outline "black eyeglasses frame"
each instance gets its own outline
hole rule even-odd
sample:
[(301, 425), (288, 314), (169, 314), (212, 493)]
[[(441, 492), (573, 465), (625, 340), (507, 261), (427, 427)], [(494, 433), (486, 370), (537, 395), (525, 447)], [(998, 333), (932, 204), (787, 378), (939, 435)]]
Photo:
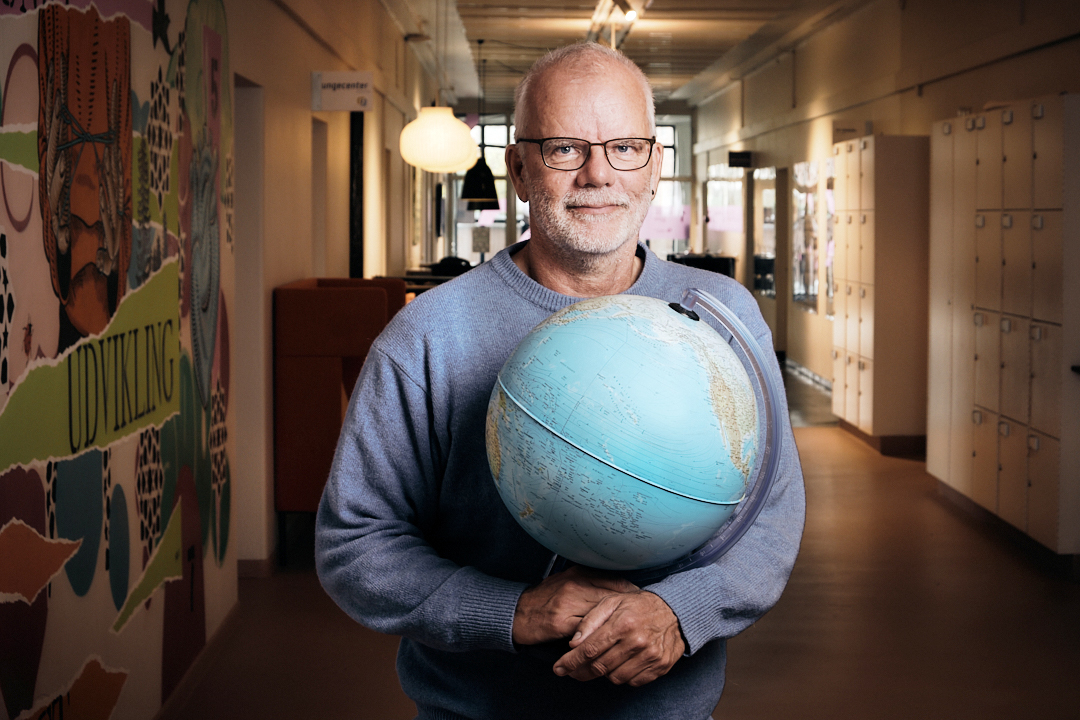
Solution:
[[(615, 138), (607, 141), (592, 143), (580, 138), (556, 136), (552, 137), (535, 139), (527, 138), (516, 138), (514, 142), (519, 143), (523, 142), (536, 144), (539, 148), (541, 153), (541, 159), (546, 167), (550, 169), (567, 172), (577, 171), (586, 165), (591, 155), (592, 146), (600, 146), (604, 148), (604, 155), (609, 165), (615, 170), (622, 172), (632, 172), (642, 169), (648, 165), (651, 160), (653, 150), (657, 141), (655, 136), (650, 138), (640, 137), (629, 137)], [(551, 140), (569, 140), (584, 143), (589, 147), (584, 156), (581, 165), (573, 168), (565, 168), (553, 167), (547, 163), (543, 150), (543, 144)], [(612, 162), (607, 150), (607, 144), (627, 140), (636, 140), (649, 142), (649, 152), (643, 164), (635, 168), (617, 168)]]

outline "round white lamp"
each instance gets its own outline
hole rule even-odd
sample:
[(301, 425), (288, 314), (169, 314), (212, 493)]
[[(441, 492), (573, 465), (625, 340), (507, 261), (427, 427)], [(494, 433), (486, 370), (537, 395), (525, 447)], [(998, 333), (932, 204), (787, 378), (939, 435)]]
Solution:
[(405, 162), (431, 173), (455, 173), (471, 168), (479, 157), (477, 144), (473, 139), (468, 125), (454, 117), (452, 109), (448, 107), (425, 107), (420, 110), (419, 116), (403, 128), (399, 142), (400, 152)]

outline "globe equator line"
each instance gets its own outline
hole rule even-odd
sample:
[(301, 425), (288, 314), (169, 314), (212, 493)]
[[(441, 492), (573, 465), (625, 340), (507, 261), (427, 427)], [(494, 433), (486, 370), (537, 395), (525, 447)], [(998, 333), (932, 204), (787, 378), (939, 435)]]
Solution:
[(658, 484), (624, 469), (593, 453), (565, 437), (531, 412), (506, 388), (499, 373), (496, 380), (502, 392), (523, 412), (554, 436), (570, 446), (618, 472), (653, 487), (677, 496), (713, 505), (729, 506), (741, 503), (746, 497), (745, 489), (742, 496), (738, 500), (730, 501), (722, 501), (712, 500), (676, 491)]

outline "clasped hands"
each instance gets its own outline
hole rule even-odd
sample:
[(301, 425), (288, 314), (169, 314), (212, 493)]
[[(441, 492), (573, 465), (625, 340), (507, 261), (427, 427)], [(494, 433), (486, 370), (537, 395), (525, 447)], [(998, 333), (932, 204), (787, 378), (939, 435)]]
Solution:
[(570, 650), (557, 661), (553, 668), (556, 675), (566, 675), (582, 681), (606, 676), (612, 683), (642, 686), (666, 674), (683, 653), (685, 646), (676, 616), (659, 596), (640, 589), (628, 581), (577, 566), (546, 578), (538, 585), (528, 589), (520, 596), (513, 621), (513, 639), (516, 644), (529, 645), (570, 637)]

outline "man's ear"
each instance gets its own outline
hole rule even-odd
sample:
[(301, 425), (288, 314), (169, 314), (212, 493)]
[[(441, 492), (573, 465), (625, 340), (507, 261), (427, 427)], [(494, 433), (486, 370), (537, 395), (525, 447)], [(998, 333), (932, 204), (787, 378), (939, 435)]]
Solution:
[(525, 184), (523, 180), (523, 175), (525, 171), (524, 165), (517, 146), (512, 144), (507, 146), (505, 149), (504, 157), (508, 175), (512, 183), (518, 198), (523, 202), (528, 202), (528, 196)]
[(651, 161), (650, 174), (650, 186), (654, 197), (661, 177), (663, 153), (665, 149), (663, 145), (658, 142), (654, 146), (653, 157)]

